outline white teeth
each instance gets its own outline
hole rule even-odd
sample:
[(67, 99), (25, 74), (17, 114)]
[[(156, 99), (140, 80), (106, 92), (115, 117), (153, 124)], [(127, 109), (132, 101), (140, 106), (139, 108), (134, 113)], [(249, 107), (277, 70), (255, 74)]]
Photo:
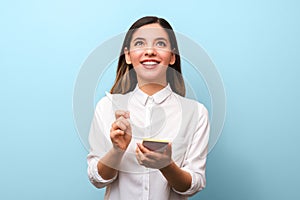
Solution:
[(152, 61), (146, 61), (141, 64), (148, 65), (154, 65), (158, 64), (158, 62)]

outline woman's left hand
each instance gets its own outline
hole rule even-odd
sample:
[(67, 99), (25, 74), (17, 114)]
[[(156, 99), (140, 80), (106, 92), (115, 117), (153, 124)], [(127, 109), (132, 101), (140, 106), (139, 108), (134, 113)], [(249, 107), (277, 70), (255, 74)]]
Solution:
[(166, 149), (162, 152), (158, 152), (152, 151), (143, 146), (142, 144), (138, 143), (137, 144), (136, 153), (136, 157), (137, 159), (139, 164), (144, 166), (148, 168), (152, 168), (159, 169), (163, 168), (171, 164), (172, 162), (172, 150), (171, 143), (169, 143)]

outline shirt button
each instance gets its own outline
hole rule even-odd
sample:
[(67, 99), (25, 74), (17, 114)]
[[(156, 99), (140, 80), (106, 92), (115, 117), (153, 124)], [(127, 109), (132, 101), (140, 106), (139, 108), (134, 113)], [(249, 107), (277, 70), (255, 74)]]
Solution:
[(151, 105), (152, 105), (154, 101), (153, 97), (149, 96), (148, 99), (148, 100), (150, 104)]

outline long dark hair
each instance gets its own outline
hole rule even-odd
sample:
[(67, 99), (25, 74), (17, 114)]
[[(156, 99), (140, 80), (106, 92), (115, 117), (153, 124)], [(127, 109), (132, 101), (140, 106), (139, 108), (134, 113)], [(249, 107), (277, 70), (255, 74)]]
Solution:
[(126, 48), (129, 50), (132, 37), (133, 33), (139, 28), (145, 25), (157, 23), (165, 29), (169, 37), (171, 45), (171, 50), (172, 48), (175, 55), (175, 63), (169, 66), (167, 70), (167, 81), (170, 85), (173, 91), (181, 96), (185, 96), (185, 86), (183, 78), (181, 72), (181, 63), (179, 51), (177, 42), (175, 34), (171, 26), (165, 19), (152, 16), (148, 16), (141, 18), (134, 23), (133, 23), (126, 34), (121, 50), (118, 63), (116, 78), (113, 86), (110, 92), (115, 93), (124, 94), (131, 91), (136, 87), (137, 81), (135, 70), (132, 70), (133, 68), (132, 64), (127, 64), (125, 58), (124, 49)]

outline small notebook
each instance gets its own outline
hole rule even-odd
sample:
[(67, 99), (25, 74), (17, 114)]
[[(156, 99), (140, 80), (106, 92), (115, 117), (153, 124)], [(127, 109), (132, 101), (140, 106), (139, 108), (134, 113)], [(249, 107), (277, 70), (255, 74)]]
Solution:
[(166, 149), (169, 142), (170, 141), (164, 140), (154, 139), (150, 138), (152, 139), (143, 139), (143, 146), (152, 151), (162, 152)]

